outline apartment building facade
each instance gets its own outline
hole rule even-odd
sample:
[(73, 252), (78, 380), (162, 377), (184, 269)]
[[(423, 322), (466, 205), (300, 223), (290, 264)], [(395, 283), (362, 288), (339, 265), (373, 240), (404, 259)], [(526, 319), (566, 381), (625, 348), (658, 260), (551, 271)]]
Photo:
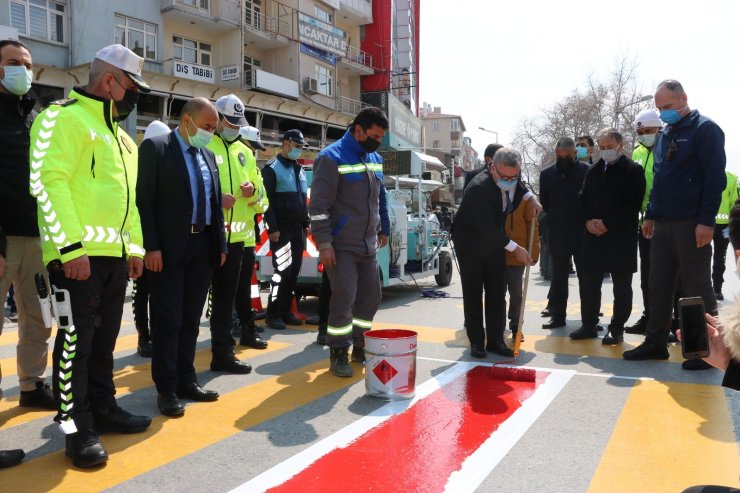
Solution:
[(278, 144), (280, 135), (290, 128), (301, 128), (314, 152), (341, 137), (353, 116), (361, 107), (361, 78), (375, 73), (373, 57), (360, 49), (363, 28), (373, 22), (372, 0), (105, 0), (0, 0), (0, 38), (16, 37), (28, 44), (33, 54), (35, 66), (34, 91), (43, 104), (62, 97), (74, 86), (86, 84), (90, 65), (98, 48), (116, 42), (127, 46), (145, 59), (144, 76), (153, 89), (151, 94), (142, 96), (136, 113), (126, 121), (126, 130), (140, 140), (146, 127), (155, 118), (176, 126), (184, 101), (196, 95), (214, 100), (233, 91), (245, 102), (249, 123), (261, 129), (263, 142)]
[(464, 181), (462, 170), (465, 162), (470, 159), (466, 154), (465, 146), (467, 141), (464, 135), (466, 130), (464, 122), (460, 115), (449, 114), (443, 113), (441, 107), (433, 107), (427, 103), (423, 103), (420, 112), (420, 117), (425, 138), (425, 152), (438, 158), (447, 168), (447, 191), (454, 196), (454, 203), (459, 203), (462, 197)]

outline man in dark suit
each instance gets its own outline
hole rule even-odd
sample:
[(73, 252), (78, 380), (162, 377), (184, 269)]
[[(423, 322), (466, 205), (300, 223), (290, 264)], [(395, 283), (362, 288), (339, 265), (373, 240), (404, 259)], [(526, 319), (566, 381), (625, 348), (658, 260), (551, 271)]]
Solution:
[[(144, 140), (139, 152), (139, 172), (137, 186), (137, 204), (140, 211), (145, 251), (145, 267), (151, 271), (151, 300), (153, 357), (152, 362), (152, 376), (158, 392), (158, 403), (161, 413), (168, 416), (181, 416), (185, 410), (177, 396), (199, 401), (214, 401), (219, 397), (216, 392), (203, 390), (197, 381), (194, 365), (195, 346), (202, 312), (213, 271), (224, 263), (226, 254), (220, 184), (214, 154), (206, 148), (218, 123), (218, 112), (206, 98), (193, 98), (184, 105), (179, 126), (169, 134)], [(234, 358), (230, 361), (212, 361), (211, 369), (219, 370), (242, 364)]]
[(540, 177), (540, 198), (548, 220), (548, 241), (552, 262), (552, 280), (548, 295), (551, 319), (541, 327), (548, 329), (560, 328), (566, 326), (566, 311), (568, 295), (568, 283), (570, 260), (573, 256), (579, 277), (579, 289), (583, 298), (580, 280), (580, 268), (582, 241), (585, 230), (585, 215), (581, 207), (579, 196), (588, 166), (576, 158), (576, 146), (573, 139), (565, 137), (559, 140), (556, 146), (556, 162), (542, 170)]
[(596, 338), (603, 278), (606, 271), (611, 274), (614, 296), (614, 310), (608, 332), (601, 342), (606, 345), (614, 345), (623, 342), (624, 325), (630, 316), (632, 308), (632, 276), (637, 270), (637, 230), (640, 209), (645, 189), (645, 176), (641, 167), (623, 154), (623, 137), (615, 128), (606, 128), (596, 135), (602, 158), (587, 171), (581, 195), (582, 204), (586, 215), (584, 244), (579, 274), (582, 286), (582, 327), (570, 334), (572, 340)]
[[(526, 265), (531, 264), (532, 260), (526, 250), (509, 239), (504, 232), (504, 218), (514, 210), (514, 202), (522, 200), (521, 192), (516, 188), (521, 167), (521, 156), (515, 149), (504, 147), (494, 155), (490, 168), (478, 174), (466, 190), (452, 228), (453, 241), (460, 266), (466, 328), (471, 347), (471, 356), (483, 359), (488, 351), (505, 356), (513, 356), (513, 352), (504, 344), (503, 337), (505, 322), (505, 251), (513, 252), (517, 260)], [(485, 288), (486, 326), (484, 331), (482, 297)]]

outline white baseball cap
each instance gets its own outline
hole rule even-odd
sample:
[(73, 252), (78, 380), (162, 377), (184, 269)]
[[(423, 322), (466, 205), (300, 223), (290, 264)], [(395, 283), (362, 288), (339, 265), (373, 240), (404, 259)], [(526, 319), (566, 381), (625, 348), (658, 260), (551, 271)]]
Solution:
[(661, 128), (663, 127), (663, 123), (660, 118), (658, 112), (654, 110), (642, 110), (636, 117), (633, 124), (636, 129), (645, 128), (649, 128), (654, 127)]
[(249, 124), (244, 115), (244, 106), (241, 100), (234, 94), (227, 94), (229, 95), (223, 96), (216, 101), (215, 106), (219, 114), (226, 118), (229, 123), (243, 127), (249, 125)]
[(260, 131), (256, 127), (248, 126), (242, 126), (239, 133), (241, 138), (250, 142), (256, 148), (261, 150), (265, 150), (267, 148), (262, 143), (260, 139)]
[(154, 137), (162, 135), (168, 134), (172, 131), (166, 124), (158, 120), (153, 120), (147, 127), (144, 134), (144, 140)]
[(144, 60), (132, 51), (120, 44), (113, 44), (103, 48), (96, 53), (95, 58), (118, 68), (127, 74), (137, 86), (141, 92), (147, 93), (151, 90), (149, 86), (142, 78), (142, 72)]

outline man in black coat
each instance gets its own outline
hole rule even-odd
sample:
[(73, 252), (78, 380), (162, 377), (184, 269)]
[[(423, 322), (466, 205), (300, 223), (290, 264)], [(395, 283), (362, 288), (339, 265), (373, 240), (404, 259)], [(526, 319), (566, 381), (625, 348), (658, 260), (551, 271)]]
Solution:
[(559, 140), (556, 146), (556, 162), (542, 170), (540, 177), (540, 199), (548, 219), (548, 244), (552, 261), (552, 280), (548, 296), (551, 319), (541, 326), (547, 330), (566, 326), (566, 311), (568, 296), (568, 283), (570, 258), (573, 257), (579, 278), (579, 291), (583, 300), (583, 293), (581, 279), (581, 253), (584, 231), (585, 215), (580, 202), (579, 194), (589, 167), (576, 159), (576, 144), (573, 139), (565, 137)]
[(572, 340), (597, 338), (602, 284), (604, 273), (610, 273), (613, 282), (614, 304), (613, 317), (601, 344), (612, 345), (623, 342), (624, 325), (630, 316), (632, 308), (632, 276), (637, 270), (637, 229), (641, 205), (646, 185), (644, 173), (641, 167), (623, 154), (623, 137), (615, 128), (606, 128), (596, 135), (602, 158), (587, 171), (581, 195), (581, 200), (586, 216), (582, 258), (579, 273), (582, 288), (581, 295), (582, 327), (570, 334)]
[[(203, 390), (197, 381), (194, 365), (195, 348), (202, 312), (213, 271), (225, 263), (226, 249), (219, 177), (213, 153), (205, 147), (212, 137), (218, 122), (218, 114), (213, 104), (203, 98), (193, 98), (184, 105), (179, 126), (171, 133), (145, 140), (140, 147), (137, 189), (137, 201), (144, 240), (146, 268), (151, 271), (151, 307), (153, 356), (152, 361), (152, 376), (158, 392), (158, 406), (165, 416), (179, 416), (185, 412), (178, 396), (198, 401), (214, 401), (219, 397), (216, 392)], [(211, 369), (245, 373), (249, 371), (233, 371), (244, 364), (235, 359), (228, 361), (211, 360)]]
[[(526, 265), (533, 262), (525, 249), (509, 239), (504, 231), (504, 221), (507, 215), (513, 211), (517, 202), (523, 199), (521, 190), (517, 186), (521, 163), (521, 156), (515, 149), (505, 147), (496, 152), (490, 167), (476, 176), (467, 188), (452, 227), (452, 235), (460, 267), (466, 329), (471, 346), (471, 356), (483, 359), (488, 351), (505, 356), (513, 356), (513, 352), (505, 344), (503, 340), (505, 321), (505, 251), (514, 252), (516, 259)], [(484, 331), (482, 297), (485, 288), (486, 326)]]

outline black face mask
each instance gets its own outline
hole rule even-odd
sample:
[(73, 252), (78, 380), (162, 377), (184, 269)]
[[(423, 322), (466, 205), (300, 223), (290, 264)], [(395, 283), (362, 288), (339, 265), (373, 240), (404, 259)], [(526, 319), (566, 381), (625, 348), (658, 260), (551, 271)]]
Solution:
[(118, 115), (112, 118), (117, 122), (121, 122), (125, 120), (136, 107), (139, 100), (139, 93), (126, 88), (124, 96), (120, 101), (113, 101), (117, 110)]
[(565, 158), (557, 158), (556, 160), (556, 164), (557, 168), (562, 170), (566, 170), (573, 166), (574, 162), (573, 158), (563, 157)]
[(369, 153), (375, 152), (381, 144), (380, 142), (367, 136), (365, 140), (360, 142), (360, 144), (363, 148), (363, 149)]

